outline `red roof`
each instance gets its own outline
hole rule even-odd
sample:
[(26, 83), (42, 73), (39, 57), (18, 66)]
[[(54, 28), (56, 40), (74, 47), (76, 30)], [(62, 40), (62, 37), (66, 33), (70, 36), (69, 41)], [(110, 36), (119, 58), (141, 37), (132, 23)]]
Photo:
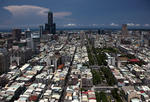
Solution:
[(95, 91), (89, 90), (86, 92), (93, 92)]
[(144, 91), (140, 91), (142, 93), (146, 93)]
[(120, 81), (121, 84), (124, 82)]
[(85, 94), (88, 94), (88, 92), (94, 92), (90, 90), (89, 91), (83, 92), (81, 93)]
[(64, 64), (62, 64), (58, 66), (58, 69), (62, 69), (64, 66)]
[(137, 59), (129, 59), (129, 62), (139, 62), (141, 60)]
[(93, 97), (94, 98), (88, 98), (89, 100), (92, 99), (97, 99)]
[(35, 101), (39, 98), (35, 95), (31, 95), (33, 96), (30, 96), (29, 100), (31, 101)]
[(82, 92), (82, 94), (88, 94), (88, 92)]

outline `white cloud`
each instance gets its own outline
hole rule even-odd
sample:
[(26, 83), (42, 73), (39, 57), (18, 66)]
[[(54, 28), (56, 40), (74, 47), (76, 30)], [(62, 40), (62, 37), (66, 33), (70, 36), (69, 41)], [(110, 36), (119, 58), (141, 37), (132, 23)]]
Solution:
[[(15, 23), (15, 27), (17, 25), (30, 25), (45, 24), (43, 23), (47, 22), (47, 13), (51, 10), (48, 8), (32, 5), (11, 5), (3, 7), (5, 10), (9, 11), (12, 15), (10, 19), (6, 21), (8, 22), (7, 25), (11, 26), (9, 25), (13, 25), (13, 27)], [(58, 23), (60, 19), (61, 21), (59, 22), (62, 22), (62, 19), (65, 23), (69, 21), (70, 20), (67, 20), (72, 18), (67, 18), (65, 17), (69, 16), (73, 14), (71, 12), (67, 12), (63, 11), (64, 12), (53, 12), (54, 17), (58, 19), (57, 21)]]
[(127, 23), (128, 26), (135, 26), (135, 24), (133, 23)]
[(135, 24), (135, 26), (140, 26), (140, 24)]
[(72, 15), (72, 13), (70, 12), (55, 12), (54, 15), (54, 17), (59, 18), (61, 18)]
[(100, 25), (96, 24), (92, 24), (92, 26), (93, 26), (95, 27)]
[(71, 23), (70, 23), (63, 26), (68, 27), (73, 27), (78, 25)]
[(26, 5), (20, 5), (22, 6), (16, 5), (12, 5), (10, 6), (6, 6), (3, 8), (9, 11), (14, 15), (12, 16), (20, 16), (29, 15), (34, 14), (32, 15), (46, 16), (48, 11), (50, 10), (48, 8), (38, 7), (40, 6)]
[[(23, 16), (30, 16), (28, 15), (32, 16), (31, 15), (43, 16), (47, 16), (47, 12), (50, 11), (49, 8), (39, 7), (41, 6), (26, 5), (11, 5), (9, 6), (5, 6), (4, 9), (5, 9), (12, 13), (14, 17)], [(61, 18), (72, 15), (72, 13), (70, 12), (54, 12), (54, 17), (59, 18)]]
[(110, 26), (120, 26), (118, 24), (112, 23), (111, 22)]
[(142, 25), (139, 24), (131, 23), (127, 23), (127, 25), (133, 27), (138, 27)]
[(149, 27), (150, 25), (150, 24), (144, 24), (145, 27)]

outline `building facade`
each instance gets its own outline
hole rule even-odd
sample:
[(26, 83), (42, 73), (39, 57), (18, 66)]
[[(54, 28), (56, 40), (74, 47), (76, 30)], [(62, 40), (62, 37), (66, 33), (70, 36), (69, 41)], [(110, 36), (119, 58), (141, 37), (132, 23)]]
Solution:
[(2, 74), (8, 72), (9, 70), (10, 62), (9, 64), (10, 60), (9, 62), (10, 59), (9, 54), (6, 49), (0, 49), (0, 74)]

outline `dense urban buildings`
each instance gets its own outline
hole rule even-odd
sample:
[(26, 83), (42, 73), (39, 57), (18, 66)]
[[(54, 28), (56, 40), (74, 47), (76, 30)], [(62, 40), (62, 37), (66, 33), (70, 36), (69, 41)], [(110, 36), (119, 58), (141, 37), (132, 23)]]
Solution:
[[(16, 28), (12, 29), (12, 31), (4, 31), (0, 32), (0, 102), (150, 102), (150, 31), (149, 29), (138, 29), (132, 28), (127, 24), (123, 24), (117, 28), (98, 28), (66, 29), (56, 30), (56, 25), (53, 19), (53, 12), (44, 13), (49, 9), (36, 7), (31, 7), (35, 9), (42, 10), (39, 14), (47, 14), (48, 22), (43, 26), (42, 24), (38, 26), (39, 29), (34, 30), (27, 27), (26, 29)], [(67, 12), (59, 13), (59, 12), (54, 14), (57, 16), (61, 16), (60, 18), (64, 20), (68, 17), (67, 16), (72, 14)], [(118, 26), (116, 23), (112, 23), (113, 26)], [(75, 24), (67, 24), (70, 26), (75, 26)], [(73, 20), (68, 18), (67, 20)], [(26, 10), (23, 5), (24, 10)]]
[[(150, 75), (149, 70), (149, 64), (150, 60), (149, 51), (149, 39), (146, 37), (150, 34), (150, 30), (128, 30), (126, 25), (123, 25), (123, 28), (119, 30), (105, 30), (101, 29), (97, 30), (81, 30), (83, 31), (77, 30), (73, 32), (67, 31), (61, 31), (54, 35), (49, 33), (50, 34), (45, 34), (42, 25), (39, 31), (33, 31), (28, 28), (28, 29), (23, 32), (19, 32), (22, 30), (13, 30), (12, 35), (3, 36), (3, 32), (0, 42), (1, 42), (0, 59), (0, 69), (1, 73), (0, 78), (0, 101), (3, 102), (48, 102), (106, 102), (114, 101), (117, 102), (149, 102), (150, 97), (149, 92), (150, 92), (149, 79)], [(13, 34), (19, 34), (21, 35), (19, 39), (15, 38)], [(125, 37), (123, 34), (126, 32)]]

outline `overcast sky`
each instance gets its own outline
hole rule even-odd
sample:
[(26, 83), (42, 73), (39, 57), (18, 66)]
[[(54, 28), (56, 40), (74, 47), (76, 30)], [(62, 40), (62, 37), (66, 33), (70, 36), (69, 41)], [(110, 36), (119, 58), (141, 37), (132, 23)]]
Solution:
[(0, 0), (0, 28), (15, 27), (37, 27), (41, 24), (43, 24), (47, 22), (47, 13), (50, 9), (54, 14), (54, 19), (58, 27), (79, 26), (92, 26), (96, 27), (111, 26), (118, 27), (122, 24), (125, 23), (132, 27), (149, 27), (150, 29), (150, 0)]

